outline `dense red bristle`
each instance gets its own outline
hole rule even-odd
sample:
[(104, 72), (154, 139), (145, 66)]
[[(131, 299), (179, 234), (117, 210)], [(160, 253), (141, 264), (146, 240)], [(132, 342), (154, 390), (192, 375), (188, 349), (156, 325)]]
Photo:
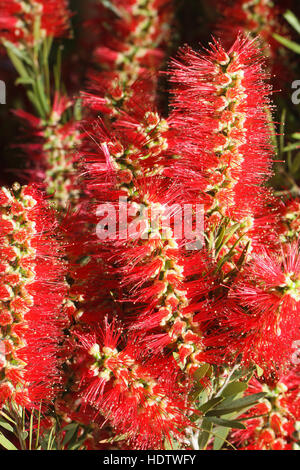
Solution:
[[(29, 407), (38, 407), (40, 401), (48, 403), (58, 392), (61, 380), (58, 359), (59, 344), (62, 338), (65, 322), (61, 309), (66, 290), (64, 282), (65, 267), (60, 259), (63, 255), (57, 235), (57, 227), (53, 214), (48, 208), (41, 194), (32, 186), (26, 186), (13, 190), (1, 189), (2, 201), (5, 200), (0, 209), (1, 221), (10, 221), (13, 227), (9, 233), (1, 232), (0, 249), (4, 268), (1, 274), (0, 300), (1, 304), (1, 336), (5, 346), (4, 356), (5, 362), (2, 372), (4, 376), (0, 389), (10, 388), (10, 398), (14, 398), (16, 402)], [(16, 254), (7, 259), (3, 258), (8, 244)], [(10, 211), (16, 204), (19, 211)], [(20, 232), (24, 233), (19, 237)]]
[(66, 36), (69, 32), (69, 21), (71, 13), (68, 9), (68, 2), (65, 0), (53, 1), (55, 0), (35, 0), (30, 2), (26, 1), (12, 0), (5, 0), (1, 1), (0, 14), (1, 19), (0, 24), (0, 37), (10, 41), (19, 46), (25, 43), (33, 45), (36, 40), (34, 36), (34, 23), (37, 17), (40, 17), (41, 25), (41, 29), (47, 36), (54, 37), (59, 37)]

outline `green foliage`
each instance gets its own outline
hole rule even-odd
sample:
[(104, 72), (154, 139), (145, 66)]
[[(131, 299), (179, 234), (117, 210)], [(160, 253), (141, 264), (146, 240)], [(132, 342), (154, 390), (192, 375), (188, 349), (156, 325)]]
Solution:
[[(0, 410), (0, 449), (13, 450), (77, 450), (84, 449), (84, 443), (91, 430), (75, 422), (63, 426), (58, 417), (53, 414), (52, 419), (52, 426), (45, 430), (41, 428), (41, 421), (43, 417), (40, 409), (30, 413), (15, 404), (11, 403)], [(50, 414), (47, 418), (51, 418)]]
[[(245, 429), (245, 424), (240, 416), (257, 403), (265, 396), (265, 393), (260, 393), (249, 395), (244, 395), (247, 390), (249, 381), (254, 373), (237, 366), (227, 373), (222, 375), (220, 370), (215, 370), (211, 374), (211, 366), (204, 364), (195, 373), (196, 382), (190, 398), (193, 400), (193, 405), (198, 410), (190, 417), (193, 424), (191, 432), (192, 436), (191, 441), (195, 443), (195, 437), (197, 437), (197, 448), (202, 449), (206, 449), (208, 444), (212, 446), (214, 450), (219, 450), (225, 445), (233, 447), (226, 439), (231, 429)], [(205, 379), (207, 373), (210, 373), (210, 385), (205, 384)]]

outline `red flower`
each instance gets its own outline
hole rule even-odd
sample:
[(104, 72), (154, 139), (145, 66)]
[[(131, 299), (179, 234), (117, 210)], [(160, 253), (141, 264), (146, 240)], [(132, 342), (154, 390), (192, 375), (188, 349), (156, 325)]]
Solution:
[(74, 103), (65, 96), (55, 93), (50, 114), (46, 122), (29, 113), (22, 110), (17, 110), (14, 113), (25, 122), (30, 140), (20, 146), (28, 157), (28, 165), (34, 163), (35, 167), (25, 170), (27, 176), (31, 180), (38, 181), (45, 185), (45, 189), (55, 202), (56, 207), (64, 211), (69, 207), (74, 206), (78, 200), (78, 189), (76, 188), (74, 163), (75, 157), (75, 149), (80, 141), (80, 134), (78, 128), (78, 124), (73, 118), (64, 123), (64, 114)]
[(290, 198), (292, 199), (287, 200), (283, 206), (281, 210), (280, 231), (280, 237), (282, 242), (285, 243), (289, 241), (296, 240), (299, 238), (300, 230), (300, 198), (294, 198), (296, 199)]
[(70, 13), (68, 9), (68, 2), (65, 0), (54, 1), (56, 0), (36, 0), (32, 1), (8, 0), (2, 0), (0, 8), (0, 38), (8, 40), (18, 45), (25, 44), (30, 47), (38, 40), (34, 35), (34, 26), (38, 18), (40, 19), (40, 37), (48, 36), (55, 37), (61, 37), (68, 34)]
[[(112, 0), (109, 7), (99, 2), (96, 7), (96, 11), (91, 20), (86, 23), (92, 42), (89, 46), (93, 51), (94, 63), (101, 66), (101, 72), (91, 73), (90, 89), (100, 95), (104, 102), (101, 107), (101, 112), (112, 115), (116, 114), (122, 109), (128, 110), (134, 103), (138, 95), (149, 103), (154, 102), (156, 95), (157, 76), (153, 73), (158, 71), (164, 60), (164, 48), (167, 44), (171, 31), (171, 25), (173, 13), (170, 2), (166, 0), (152, 0), (148, 2), (146, 8), (140, 0), (126, 1)], [(142, 97), (145, 91), (147, 96)]]
[(274, 59), (279, 59), (278, 52), (281, 46), (273, 37), (274, 33), (285, 36), (287, 35), (287, 29), (281, 19), (287, 4), (281, 5), (281, 0), (277, 1), (277, 6), (270, 0), (235, 0), (232, 5), (225, 0), (217, 0), (222, 19), (217, 26), (218, 35), (230, 46), (237, 34), (241, 31), (245, 34), (251, 34), (252, 37), (259, 37), (262, 43), (265, 53), (269, 55)]
[(285, 247), (281, 256), (265, 252), (253, 256), (252, 262), (245, 268), (238, 281), (234, 286), (228, 299), (236, 301), (236, 305), (225, 306), (225, 315), (224, 324), (228, 330), (228, 336), (232, 335), (237, 339), (234, 347), (247, 363), (251, 362), (261, 365), (265, 370), (266, 374), (270, 373), (269, 368), (276, 366), (284, 366), (291, 362), (295, 342), (300, 339), (300, 262), (299, 247), (296, 243)]
[[(180, 177), (188, 188), (192, 187), (206, 193), (210, 202), (206, 210), (207, 214), (218, 212), (222, 215), (247, 225), (248, 231), (253, 223), (253, 219), (262, 208), (261, 185), (270, 174), (271, 155), (270, 136), (265, 108), (269, 106), (269, 98), (270, 88), (264, 83), (267, 77), (264, 69), (262, 57), (253, 40), (238, 38), (227, 52), (218, 41), (211, 45), (211, 49), (202, 55), (186, 47), (181, 50), (178, 61), (173, 60), (170, 73), (170, 80), (173, 85), (173, 110), (169, 120), (170, 128), (174, 130), (169, 139), (168, 153), (181, 156), (170, 163), (172, 171)], [(167, 168), (167, 175), (172, 174)]]
[(300, 417), (300, 407), (299, 392), (300, 378), (299, 369), (296, 367), (281, 377), (274, 383), (268, 385), (254, 378), (251, 379), (247, 394), (262, 392), (266, 393), (264, 401), (253, 407), (242, 416), (242, 418), (249, 418), (245, 422), (246, 429), (232, 432), (231, 437), (231, 441), (238, 446), (238, 450), (289, 450), (293, 449), (293, 445), (297, 443), (297, 423)]
[(186, 408), (184, 396), (187, 390), (178, 383), (178, 374), (172, 362), (167, 359), (145, 361), (142, 357), (140, 347), (133, 340), (129, 340), (125, 348), (119, 351), (118, 346), (120, 334), (114, 325), (106, 325), (103, 334), (95, 332), (89, 333), (77, 333), (81, 349), (84, 353), (84, 358), (80, 366), (80, 380), (79, 395), (86, 404), (93, 406), (107, 418), (115, 430), (116, 434), (124, 435), (125, 440), (140, 449), (155, 448), (163, 448), (164, 440), (173, 437), (181, 439), (182, 435), (181, 430), (190, 423), (183, 413)]
[(1, 309), (0, 322), (1, 339), (4, 345), (4, 362), (1, 366), (2, 379), (0, 387), (0, 394), (3, 399), (0, 404), (5, 403), (6, 391), (10, 390), (9, 398), (17, 403), (30, 407), (38, 405), (41, 400), (49, 401), (56, 393), (61, 379), (58, 364), (57, 354), (63, 333), (64, 322), (61, 311), (61, 305), (65, 294), (64, 277), (64, 268), (60, 260), (60, 247), (55, 235), (56, 226), (53, 217), (38, 191), (32, 186), (16, 187), (11, 191), (2, 188), (0, 192), (0, 223), (5, 229), (1, 230), (0, 241), (1, 264), (0, 285), (0, 304)]

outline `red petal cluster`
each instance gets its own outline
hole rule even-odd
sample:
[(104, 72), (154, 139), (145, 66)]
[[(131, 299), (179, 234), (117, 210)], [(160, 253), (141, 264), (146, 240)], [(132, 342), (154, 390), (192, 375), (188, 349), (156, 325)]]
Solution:
[(68, 9), (68, 2), (65, 0), (29, 0), (22, 1), (18, 0), (2, 0), (0, 7), (0, 37), (10, 41), (20, 46), (23, 42), (28, 45), (32, 45), (40, 39), (34, 36), (34, 25), (40, 20), (42, 35), (52, 37), (62, 37), (69, 33), (69, 21), (71, 13)]
[(14, 399), (16, 403), (31, 407), (39, 404), (41, 400), (48, 401), (54, 397), (61, 380), (57, 356), (63, 333), (64, 322), (61, 311), (61, 305), (66, 292), (64, 281), (65, 268), (60, 261), (61, 253), (60, 245), (56, 239), (56, 224), (52, 214), (48, 209), (40, 193), (32, 186), (15, 186), (14, 190), (0, 189), (0, 301), (1, 353), (0, 374), (1, 378), (0, 391), (0, 405), (8, 399)]
[[(299, 319), (300, 307), (300, 262), (299, 247), (297, 243), (293, 245), (286, 245), (281, 255), (271, 254), (266, 251), (254, 256), (252, 260), (239, 276), (229, 295), (228, 305), (224, 307), (224, 325), (229, 334), (224, 333), (223, 340), (227, 336), (232, 338), (232, 347), (242, 354), (243, 359), (246, 363), (253, 362), (266, 369), (267, 375), (275, 365), (279, 366), (290, 363), (296, 345), (300, 338), (300, 323)], [(228, 345), (230, 349), (230, 339)]]
[(285, 86), (285, 82), (290, 74), (286, 51), (278, 41), (274, 38), (274, 34), (289, 38), (291, 34), (283, 18), (283, 14), (289, 7), (289, 1), (278, 0), (275, 2), (271, 0), (216, 0), (216, 8), (221, 17), (216, 26), (216, 35), (221, 38), (225, 45), (229, 47), (235, 39), (236, 35), (240, 33), (247, 34), (253, 38), (259, 38), (264, 54), (269, 58), (269, 64), (272, 69), (272, 73), (280, 87)]
[(80, 382), (77, 397), (82, 399), (82, 406), (92, 406), (103, 414), (105, 418), (109, 419), (117, 434), (123, 435), (127, 442), (139, 449), (150, 448), (162, 448), (164, 439), (171, 439), (171, 435), (180, 439), (182, 436), (179, 430), (184, 428), (189, 424), (189, 420), (183, 415), (186, 409), (185, 396), (186, 390), (178, 384), (179, 379), (178, 372), (171, 361), (166, 358), (158, 360), (144, 361), (139, 345), (130, 340), (119, 351), (120, 333), (113, 324), (109, 325), (105, 321), (105, 328), (103, 332), (94, 330), (90, 333), (77, 332), (79, 347), (82, 353), (80, 361), (76, 366), (76, 373)]
[(75, 181), (75, 149), (80, 141), (80, 133), (78, 128), (78, 124), (74, 119), (70, 119), (65, 123), (65, 113), (74, 105), (73, 101), (62, 95), (56, 93), (53, 100), (52, 108), (46, 122), (32, 114), (21, 110), (15, 111), (15, 114), (24, 121), (30, 140), (20, 145), (21, 150), (28, 156), (28, 162), (27, 167), (24, 171), (29, 179), (41, 182), (44, 185), (47, 192), (53, 199), (57, 208), (65, 211), (69, 206), (73, 206), (77, 200), (78, 196), (78, 191)]
[(249, 418), (245, 421), (246, 429), (233, 432), (231, 438), (235, 445), (241, 450), (292, 450), (297, 442), (298, 428), (297, 424), (300, 418), (300, 406), (299, 393), (300, 379), (299, 368), (294, 368), (286, 374), (282, 376), (274, 383), (268, 385), (254, 378), (250, 382), (249, 388), (246, 393), (250, 394), (264, 392), (266, 395), (263, 401), (249, 410), (246, 414), (242, 415), (243, 418)]
[(168, 43), (171, 30), (173, 11), (171, 2), (167, 0), (129, 0), (112, 0), (109, 6), (101, 2), (97, 3), (95, 16), (86, 24), (92, 34), (93, 40), (92, 46), (94, 62), (97, 67), (101, 66), (101, 72), (97, 71), (92, 72), (90, 78), (90, 88), (100, 94), (102, 98), (101, 112), (113, 115), (121, 108), (130, 107), (138, 95), (142, 99), (142, 95), (146, 92), (148, 101), (153, 101), (156, 95), (155, 90), (157, 82), (157, 72), (164, 61), (164, 49)]

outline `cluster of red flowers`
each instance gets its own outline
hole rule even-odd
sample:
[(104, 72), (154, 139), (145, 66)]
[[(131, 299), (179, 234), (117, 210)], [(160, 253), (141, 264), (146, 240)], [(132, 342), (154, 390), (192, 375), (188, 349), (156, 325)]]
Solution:
[(80, 144), (80, 133), (78, 123), (72, 118), (65, 122), (64, 117), (64, 113), (74, 105), (73, 100), (69, 99), (65, 96), (56, 93), (54, 97), (52, 107), (46, 120), (43, 119), (23, 110), (18, 110), (14, 112), (26, 124), (26, 132), (31, 137), (28, 142), (20, 144), (20, 147), (28, 158), (28, 167), (23, 172), (33, 174), (36, 181), (43, 182), (46, 188), (47, 192), (53, 199), (57, 208), (63, 211), (69, 205), (75, 205), (78, 199), (78, 190), (76, 186), (74, 165), (75, 155), (75, 148)]
[(216, 0), (216, 7), (220, 15), (220, 19), (216, 27), (216, 33), (229, 47), (236, 35), (242, 32), (251, 36), (259, 38), (260, 43), (264, 53), (269, 59), (269, 63), (276, 86), (285, 87), (285, 81), (288, 75), (287, 71), (290, 67), (287, 51), (282, 46), (274, 37), (274, 33), (280, 36), (289, 38), (290, 32), (286, 24), (283, 19), (283, 14), (289, 6), (289, 1), (276, 0), (276, 2), (269, 0)]
[[(240, 358), (245, 365), (259, 364), (268, 374), (271, 368), (287, 364), (293, 352), (293, 344), (299, 337), (299, 283), (299, 257), (297, 245), (287, 246), (282, 254), (275, 234), (279, 223), (279, 212), (270, 217), (270, 205), (275, 199), (262, 185), (269, 173), (271, 153), (269, 129), (264, 109), (268, 104), (268, 88), (264, 84), (264, 72), (261, 57), (253, 41), (238, 39), (227, 53), (217, 42), (206, 55), (200, 55), (188, 49), (182, 49), (179, 62), (173, 62), (170, 73), (174, 98), (172, 113), (167, 121), (159, 117), (158, 112), (145, 110), (144, 117), (123, 114), (105, 127), (104, 122), (92, 120), (88, 133), (88, 140), (83, 164), (84, 184), (89, 199), (83, 209), (83, 218), (88, 226), (97, 224), (97, 207), (108, 202), (118, 213), (120, 197), (126, 200), (131, 221), (141, 206), (145, 208), (144, 218), (135, 231), (127, 236), (120, 225), (114, 237), (100, 240), (89, 232), (79, 245), (84, 247), (82, 254), (100, 261), (98, 270), (103, 289), (111, 294), (112, 302), (103, 309), (103, 314), (118, 315), (148, 357), (156, 358), (170, 356), (169, 367), (177, 367), (191, 376), (203, 362), (222, 363)], [(195, 252), (187, 250), (189, 240), (178, 237), (174, 224), (166, 228), (165, 223), (169, 216), (167, 204), (177, 204), (181, 207), (190, 202), (202, 204), (205, 210), (205, 235), (214, 239), (212, 245)], [(87, 328), (88, 317), (83, 314), (80, 320)], [(156, 210), (157, 217), (155, 226), (149, 222)], [(108, 395), (109, 409), (115, 409)], [(89, 94), (87, 105), (93, 100)], [(124, 403), (122, 415), (126, 415)]]
[(281, 46), (273, 37), (274, 33), (280, 34), (286, 32), (281, 17), (287, 5), (280, 1), (275, 3), (273, 0), (236, 0), (238, 1), (217, 0), (220, 13), (222, 18), (217, 28), (224, 40), (230, 43), (233, 37), (241, 31), (250, 34), (254, 37), (260, 38), (265, 49), (265, 53), (275, 58), (278, 50)]
[[(280, 201), (266, 184), (272, 173), (271, 88), (260, 41), (240, 33), (229, 47), (216, 40), (204, 51), (197, 52), (185, 45), (167, 71), (172, 99), (168, 118), (158, 111), (157, 76), (171, 30), (172, 4), (165, 0), (116, 0), (98, 3), (94, 15), (87, 24), (92, 30), (94, 70), (89, 73), (89, 91), (82, 93), (84, 116), (82, 127), (67, 113), (75, 103), (57, 88), (43, 100), (40, 76), (34, 78), (40, 86), (36, 114), (22, 110), (15, 112), (30, 126), (31, 140), (23, 146), (35, 168), (27, 173), (30, 179), (42, 179), (47, 192), (56, 203), (56, 217), (35, 185), (0, 190), (0, 344), (5, 350), (0, 356), (0, 407), (12, 400), (30, 409), (46, 400), (64, 423), (77, 422), (87, 429), (93, 420), (93, 428), (84, 445), (96, 449), (117, 439), (124, 448), (162, 449), (176, 442), (183, 448), (189, 447), (194, 423), (205, 412), (191, 401), (199, 371), (205, 364), (216, 377), (222, 368), (260, 369), (265, 382), (252, 379), (246, 394), (267, 392), (265, 400), (245, 414), (247, 429), (231, 433), (232, 442), (240, 448), (285, 449), (293, 445), (299, 419), (299, 369), (289, 370), (300, 336), (300, 294), (299, 199)], [(0, 35), (27, 50), (22, 60), (35, 42), (48, 37), (63, 36), (68, 30), (69, 13), (65, 2), (20, 2), (7, 0), (5, 17), (0, 22)], [(224, 14), (239, 22), (241, 29), (266, 36), (269, 14), (276, 15), (271, 1), (236, 2)], [(44, 89), (52, 86), (48, 78)], [(74, 146), (79, 148), (75, 160)], [(274, 376), (281, 377), (274, 385)]]
[[(32, 46), (41, 40), (44, 36), (55, 37), (59, 37), (68, 34), (70, 13), (68, 9), (68, 2), (64, 0), (58, 2), (54, 0), (2, 0), (0, 7), (0, 25), (1, 37), (16, 44), (19, 47), (30, 45)], [(37, 23), (40, 27), (36, 28)]]
[(285, 202), (282, 208), (281, 213), (282, 211), (281, 218), (281, 241), (284, 243), (290, 240), (296, 240), (299, 238), (300, 230), (300, 202), (299, 198), (293, 198)]
[(249, 393), (266, 392), (266, 396), (262, 402), (249, 410), (242, 418), (247, 418), (247, 429), (232, 433), (232, 439), (239, 449), (248, 450), (289, 450), (293, 449), (293, 444), (297, 444), (299, 429), (298, 425), (300, 414), (299, 387), (299, 369), (296, 367), (281, 377), (274, 383), (266, 384), (256, 379), (252, 379), (248, 390)]
[(65, 295), (65, 269), (61, 260), (61, 253), (56, 233), (56, 223), (54, 214), (50, 212), (38, 191), (32, 186), (20, 187), (16, 184), (12, 190), (2, 188), (0, 194), (0, 251), (1, 255), (0, 274), (0, 301), (1, 305), (0, 318), (1, 334), (0, 338), (2, 351), (1, 362), (0, 403), (2, 406), (8, 398), (21, 405), (38, 407), (41, 400), (50, 401), (56, 394), (61, 380), (57, 356), (58, 348), (63, 336), (64, 319), (60, 308)]
[[(90, 87), (103, 95), (102, 107), (96, 109), (102, 113), (115, 114), (120, 109), (130, 108), (136, 97), (136, 93), (146, 92), (149, 101), (155, 99), (155, 90), (157, 82), (157, 72), (163, 63), (165, 55), (164, 49), (168, 43), (170, 36), (173, 12), (172, 3), (167, 0), (112, 0), (109, 5), (105, 2), (97, 2), (95, 6), (96, 11), (91, 19), (86, 24), (94, 34), (92, 46), (94, 63), (97, 67), (90, 75)], [(98, 98), (97, 105), (101, 104)]]

